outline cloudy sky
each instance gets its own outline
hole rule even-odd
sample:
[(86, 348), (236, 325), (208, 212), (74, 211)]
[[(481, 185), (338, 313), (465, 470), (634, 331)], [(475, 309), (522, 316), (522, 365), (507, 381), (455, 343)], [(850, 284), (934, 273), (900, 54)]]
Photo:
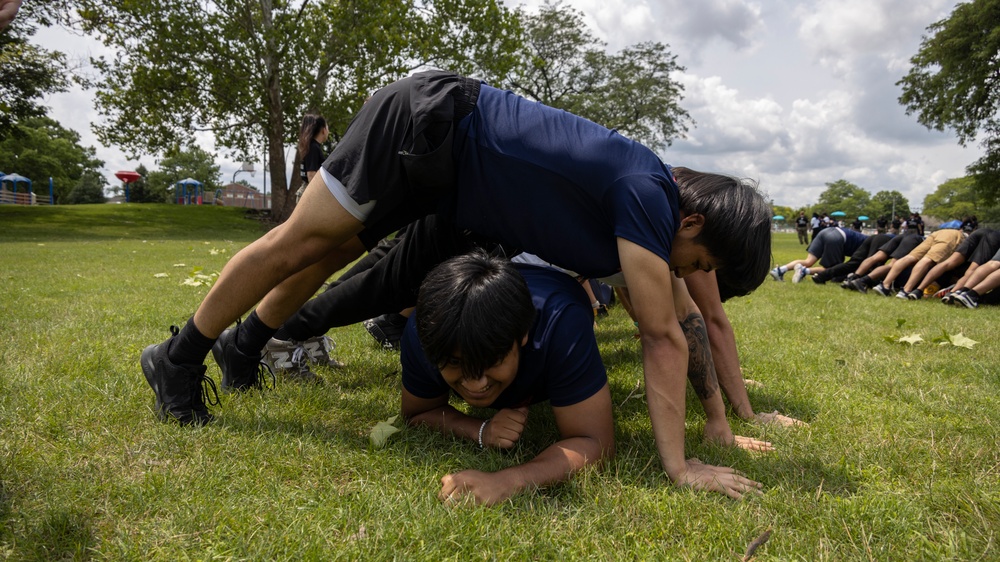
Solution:
[[(957, 3), (949, 0), (653, 0), (563, 0), (584, 13), (586, 21), (612, 52), (642, 40), (666, 43), (687, 71), (677, 77), (685, 87), (684, 105), (696, 123), (687, 136), (661, 154), (667, 163), (755, 178), (777, 204), (797, 207), (815, 202), (827, 183), (844, 178), (874, 193), (884, 189), (898, 190), (909, 198), (911, 207), (920, 208), (925, 195), (947, 179), (964, 175), (964, 167), (982, 154), (977, 147), (961, 148), (951, 133), (930, 132), (898, 105), (899, 88), (894, 84), (904, 75), (928, 25), (946, 17)], [(111, 179), (114, 170), (135, 168), (115, 147), (101, 147), (88, 126), (99, 119), (88, 93), (76, 90), (47, 99), (56, 120), (82, 134), (85, 144), (96, 146)], [(41, 30), (35, 39), (78, 58), (102, 52), (102, 46), (59, 30)], [(239, 164), (218, 153), (224, 181), (231, 179)], [(521, 4), (534, 10), (541, 0), (503, 0), (510, 6)], [(261, 173), (248, 181), (262, 183)], [(211, 138), (201, 144), (212, 150)], [(151, 167), (152, 157), (142, 162)]]

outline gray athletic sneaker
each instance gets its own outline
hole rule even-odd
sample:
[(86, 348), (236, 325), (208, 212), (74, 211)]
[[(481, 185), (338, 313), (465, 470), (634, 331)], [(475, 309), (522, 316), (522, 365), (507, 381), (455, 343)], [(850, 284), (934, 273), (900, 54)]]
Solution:
[(891, 290), (887, 288), (880, 282), (873, 287), (874, 291), (880, 295), (887, 297), (892, 295)]
[(324, 335), (312, 337), (306, 340), (301, 344), (305, 350), (309, 361), (317, 365), (338, 368), (344, 367), (343, 363), (331, 357), (330, 353), (336, 348), (336, 345), (329, 336)]
[(292, 340), (279, 340), (272, 337), (265, 346), (262, 356), (262, 360), (273, 372), (278, 373), (289, 379), (304, 382), (322, 382), (322, 378), (309, 369), (309, 357), (306, 349), (302, 343)]
[(792, 280), (793, 283), (800, 283), (803, 278), (807, 275), (808, 269), (801, 265), (802, 264), (797, 264)]

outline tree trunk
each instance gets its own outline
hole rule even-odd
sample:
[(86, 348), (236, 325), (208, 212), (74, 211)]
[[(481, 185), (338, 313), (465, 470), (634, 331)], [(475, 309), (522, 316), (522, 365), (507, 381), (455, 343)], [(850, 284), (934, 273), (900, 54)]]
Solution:
[(266, 75), (265, 79), (266, 101), (268, 117), (266, 134), (268, 146), (268, 164), (270, 172), (272, 197), (272, 218), (279, 223), (284, 221), (290, 216), (295, 204), (294, 196), (290, 193), (286, 180), (286, 171), (284, 151), (284, 125), (279, 60), (273, 32), (272, 7), (272, 0), (261, 0), (263, 34), (265, 38), (265, 48), (264, 61)]

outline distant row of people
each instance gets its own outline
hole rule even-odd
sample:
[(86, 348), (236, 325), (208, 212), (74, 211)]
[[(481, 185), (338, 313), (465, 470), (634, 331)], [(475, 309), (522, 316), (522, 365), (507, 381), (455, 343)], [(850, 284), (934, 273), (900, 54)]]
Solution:
[(823, 230), (809, 245), (807, 257), (775, 267), (770, 274), (775, 281), (783, 281), (786, 273), (794, 271), (792, 282), (798, 283), (808, 276), (816, 283), (839, 282), (843, 288), (865, 293), (870, 289), (876, 294), (908, 300), (916, 300), (933, 295), (945, 303), (977, 308), (979, 304), (1000, 302), (1000, 292), (992, 293), (1000, 283), (1000, 231), (976, 228), (970, 233), (966, 232), (972, 224), (978, 225), (974, 217), (967, 217), (959, 228), (940, 229), (924, 237), (917, 227), (907, 228), (900, 234), (888, 232), (867, 236), (857, 230), (838, 227)]

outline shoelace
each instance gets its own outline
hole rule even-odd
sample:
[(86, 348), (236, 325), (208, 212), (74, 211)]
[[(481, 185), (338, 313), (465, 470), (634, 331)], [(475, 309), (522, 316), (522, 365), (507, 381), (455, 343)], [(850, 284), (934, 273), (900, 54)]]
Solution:
[[(272, 369), (265, 361), (261, 360), (257, 366), (257, 379), (260, 383), (261, 387), (266, 390), (274, 390), (276, 383), (276, 378)], [(265, 370), (270, 379), (270, 386), (266, 381)]]
[[(196, 392), (194, 393), (203, 409), (206, 403), (212, 406), (216, 406), (220, 404), (220, 400), (216, 386), (212, 378), (203, 373), (200, 378), (193, 383), (197, 385), (201, 386), (200, 392)], [(214, 400), (213, 402), (212, 396), (214, 396)], [(211, 396), (209, 393), (211, 390)]]

